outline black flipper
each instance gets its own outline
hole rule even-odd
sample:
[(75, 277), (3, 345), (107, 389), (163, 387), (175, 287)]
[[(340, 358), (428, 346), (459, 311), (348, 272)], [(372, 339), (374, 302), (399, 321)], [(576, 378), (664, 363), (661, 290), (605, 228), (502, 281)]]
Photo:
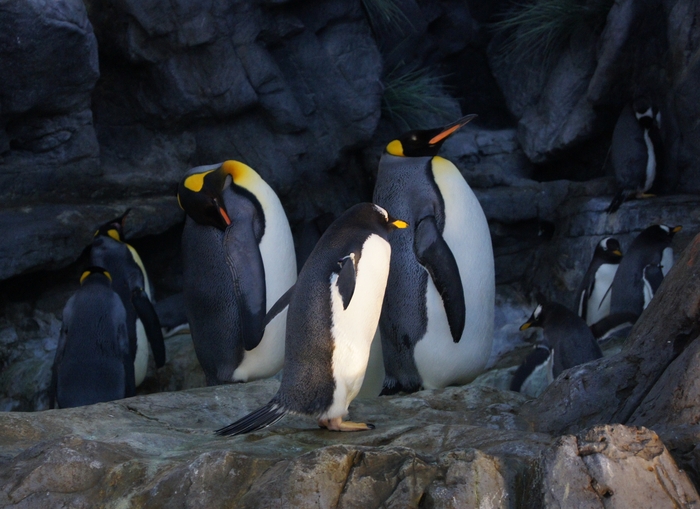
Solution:
[(606, 211), (608, 214), (616, 212), (625, 201), (626, 201), (634, 194), (629, 191), (619, 190), (615, 195), (612, 200)]
[(544, 364), (548, 359), (551, 353), (549, 348), (543, 345), (538, 345), (526, 358), (523, 362), (517, 369), (513, 376), (510, 386), (511, 391), (519, 392), (523, 384), (539, 365)]
[(352, 252), (351, 254), (343, 258), (338, 262), (341, 267), (336, 283), (343, 302), (344, 309), (347, 309), (354, 293), (356, 282), (356, 273), (354, 259), (355, 255)]
[(165, 363), (166, 355), (164, 340), (159, 319), (154, 307), (145, 291), (141, 288), (136, 287), (132, 291), (132, 295), (131, 300), (137, 315), (143, 324), (147, 338), (151, 346), (156, 366), (158, 368), (162, 367)]
[(227, 264), (232, 274), (233, 286), (236, 298), (240, 304), (239, 308), (242, 337), (245, 350), (249, 351), (258, 346), (263, 336), (266, 305), (266, 296), (265, 273), (261, 254), (253, 230), (243, 222), (234, 222), (226, 230), (224, 238), (224, 246)]
[(464, 294), (459, 271), (455, 258), (439, 231), (434, 216), (427, 216), (418, 223), (415, 233), (414, 250), (419, 262), (427, 269), (437, 289), (443, 300), (451, 333), (455, 343), (459, 342), (465, 325), (465, 316), (466, 312), (464, 298)]
[(630, 328), (635, 324), (638, 317), (635, 313), (623, 312), (609, 315), (594, 324), (591, 325), (590, 328), (595, 338), (599, 341), (603, 341), (622, 330)]
[(281, 420), (288, 412), (276, 402), (272, 401), (263, 407), (249, 414), (235, 422), (214, 432), (220, 436), (233, 436), (247, 433), (265, 428)]
[(270, 309), (267, 313), (264, 319), (263, 324), (263, 329), (280, 313), (289, 305), (290, 301), (295, 285), (292, 285), (277, 301)]

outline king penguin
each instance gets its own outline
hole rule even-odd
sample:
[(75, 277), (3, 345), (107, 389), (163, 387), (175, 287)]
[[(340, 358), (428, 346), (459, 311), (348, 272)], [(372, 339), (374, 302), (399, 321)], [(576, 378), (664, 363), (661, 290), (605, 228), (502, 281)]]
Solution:
[(236, 435), (261, 429), (275, 423), (288, 413), (308, 415), (317, 419), (319, 426), (336, 431), (356, 431), (372, 429), (373, 425), (343, 421), (349, 405), (361, 388), (369, 358), (371, 345), (379, 318), (389, 272), (391, 248), (388, 238), (390, 230), (407, 227), (406, 223), (390, 216), (383, 208), (371, 203), (360, 203), (350, 208), (328, 227), (307, 259), (294, 286), (270, 311), (275, 314), (281, 306), (288, 306), (285, 359), (280, 388), (270, 402), (260, 409), (217, 431), (218, 435)]
[[(556, 378), (565, 370), (570, 368), (602, 357), (602, 353), (598, 344), (591, 331), (582, 318), (564, 306), (555, 302), (539, 303), (531, 316), (519, 329), (523, 331), (531, 327), (539, 327), (543, 328), (544, 344), (549, 350), (550, 360), (538, 363), (550, 367), (548, 378), (549, 383)], [(528, 378), (524, 372), (518, 375), (524, 380)]]
[(150, 343), (156, 367), (160, 368), (165, 364), (166, 352), (160, 322), (153, 304), (150, 282), (144, 265), (137, 251), (129, 244), (124, 241), (124, 224), (130, 208), (123, 215), (104, 224), (95, 232), (91, 250), (91, 263), (95, 266), (103, 267), (111, 274), (114, 291), (119, 295), (126, 310), (130, 349), (134, 363), (135, 386), (140, 386), (146, 376), (148, 366), (149, 352), (148, 344)]
[(584, 319), (589, 326), (609, 315), (610, 311), (610, 288), (622, 256), (621, 248), (618, 240), (612, 237), (606, 237), (599, 242), (594, 251), (593, 257), (577, 291), (578, 305), (578, 315)]
[(449, 161), (437, 155), (442, 142), (477, 115), (469, 115), (441, 128), (409, 132), (390, 142), (380, 160), (373, 200), (394, 216), (403, 218), (412, 226), (391, 236), (392, 254), (390, 275), (380, 325), (385, 372), (382, 394), (392, 394), (468, 383), (482, 372), (490, 356), (493, 337), (495, 296), (494, 261), (490, 233), (485, 215), (475, 195), (457, 168)]
[(186, 310), (196, 354), (205, 374), (208, 385), (248, 381), (273, 376), (281, 369), (284, 358), (285, 310), (267, 324), (263, 323), (266, 312), (295, 282), (297, 274), (293, 239), (287, 218), (277, 195), (255, 170), (238, 161), (229, 160), (222, 163), (192, 168), (186, 174), (178, 187), (178, 201), (187, 214), (182, 237), (183, 275), (183, 290)]
[(110, 274), (102, 268), (93, 266), (86, 269), (80, 280), (81, 287), (67, 302), (63, 311), (62, 325), (53, 365), (50, 395), (50, 407), (68, 408), (115, 400), (134, 395), (134, 365), (130, 350), (127, 329), (127, 314), (120, 298), (114, 291)]
[(662, 166), (664, 156), (660, 127), (661, 117), (657, 108), (653, 107), (650, 99), (646, 96), (638, 96), (632, 103), (624, 108), (619, 117), (614, 129), (611, 147), (611, 158), (617, 183), (619, 189), (606, 211), (610, 213), (615, 212), (623, 202), (633, 198), (641, 198), (651, 196), (646, 194), (652, 186), (656, 177)]
[[(611, 316), (619, 314), (632, 314), (639, 317), (645, 308), (645, 293), (644, 270), (649, 265), (655, 265), (660, 266), (661, 274), (664, 278), (673, 265), (673, 252), (671, 244), (674, 234), (681, 230), (681, 225), (672, 228), (666, 225), (652, 225), (641, 232), (632, 242), (620, 264), (611, 287), (611, 297), (610, 312)], [(649, 285), (658, 285), (658, 274), (654, 275), (655, 268), (647, 271), (651, 281)]]

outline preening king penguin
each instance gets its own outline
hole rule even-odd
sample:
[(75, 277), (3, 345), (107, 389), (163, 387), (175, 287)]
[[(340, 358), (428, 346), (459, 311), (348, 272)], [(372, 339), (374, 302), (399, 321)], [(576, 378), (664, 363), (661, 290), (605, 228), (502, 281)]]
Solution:
[(56, 402), (60, 408), (75, 407), (124, 398), (134, 395), (134, 363), (131, 355), (127, 330), (127, 314), (121, 299), (112, 288), (111, 275), (101, 267), (88, 267), (81, 277), (81, 287), (67, 302), (63, 311), (62, 325), (53, 365), (50, 395), (50, 407), (54, 409)]
[(276, 194), (254, 169), (238, 161), (229, 160), (222, 163), (191, 168), (179, 184), (178, 201), (187, 214), (182, 240), (182, 246), (185, 306), (196, 354), (205, 374), (208, 385), (248, 381), (272, 376), (280, 370), (284, 359), (285, 309), (268, 324), (263, 323), (267, 311), (295, 282), (297, 273), (293, 240), (287, 217)]
[(369, 203), (360, 203), (350, 208), (328, 227), (307, 259), (296, 283), (270, 311), (270, 315), (278, 313), (282, 306), (288, 306), (284, 369), (279, 390), (269, 403), (260, 409), (217, 431), (218, 435), (236, 435), (264, 428), (276, 422), (288, 413), (308, 415), (317, 419), (319, 426), (338, 431), (356, 431), (372, 429), (372, 425), (342, 421), (350, 403), (357, 395), (362, 385), (369, 358), (371, 344), (379, 319), (389, 271), (391, 248), (388, 239), (390, 230), (407, 227), (406, 223), (390, 216), (382, 207)]
[(594, 251), (593, 257), (577, 291), (578, 305), (578, 315), (584, 319), (589, 326), (599, 321), (610, 314), (610, 288), (622, 256), (621, 248), (618, 240), (612, 237), (606, 237), (599, 242)]
[[(611, 316), (617, 314), (633, 314), (639, 317), (650, 300), (649, 293), (654, 286), (658, 287), (660, 276), (665, 277), (673, 264), (672, 240), (675, 233), (681, 230), (681, 226), (671, 227), (664, 225), (652, 225), (641, 232), (632, 242), (620, 264), (611, 286)], [(646, 273), (649, 280), (645, 283), (645, 269), (649, 266)], [(661, 275), (658, 274), (658, 270), (652, 266), (659, 266)], [(647, 298), (645, 303), (645, 286)]]
[[(544, 363), (552, 368), (548, 377), (549, 382), (558, 377), (564, 370), (602, 357), (602, 353), (598, 344), (591, 331), (582, 318), (564, 306), (555, 302), (538, 303), (538, 305), (530, 317), (519, 329), (523, 331), (531, 327), (542, 327), (545, 345), (549, 350), (552, 360)], [(519, 373), (521, 379), (526, 380), (525, 373)]]
[(394, 216), (404, 219), (412, 226), (391, 236), (392, 254), (391, 267), (380, 325), (384, 363), (386, 372), (382, 394), (414, 391), (467, 383), (482, 372), (490, 356), (493, 337), (495, 294), (494, 261), (490, 234), (486, 218), (477, 199), (458, 169), (449, 160), (436, 156), (442, 144), (449, 136), (477, 115), (468, 115), (442, 128), (409, 132), (388, 144), (381, 158), (374, 193), (374, 201)]
[(149, 278), (139, 254), (132, 246), (124, 241), (124, 224), (130, 208), (123, 215), (104, 224), (95, 233), (91, 249), (91, 263), (95, 266), (103, 267), (111, 274), (113, 290), (120, 296), (127, 314), (127, 327), (130, 349), (134, 364), (135, 386), (139, 386), (145, 378), (148, 366), (149, 352), (148, 344), (150, 343), (156, 367), (160, 368), (165, 364), (166, 356), (164, 341), (158, 316), (154, 308)]
[(624, 201), (634, 198), (641, 198), (651, 196), (644, 193), (650, 190), (659, 171), (662, 167), (664, 156), (660, 126), (661, 118), (658, 109), (652, 106), (650, 98), (646, 96), (638, 96), (632, 103), (627, 105), (622, 111), (614, 129), (611, 147), (611, 158), (618, 187), (618, 191), (606, 211), (610, 213), (615, 212)]

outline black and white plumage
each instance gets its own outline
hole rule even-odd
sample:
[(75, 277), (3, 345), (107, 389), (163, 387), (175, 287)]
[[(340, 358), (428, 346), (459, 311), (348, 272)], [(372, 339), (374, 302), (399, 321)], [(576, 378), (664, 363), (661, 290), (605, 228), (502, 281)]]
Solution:
[(633, 104), (625, 106), (618, 119), (613, 134), (611, 149), (611, 158), (618, 187), (618, 191), (608, 207), (607, 212), (611, 213), (616, 211), (624, 201), (634, 198), (643, 198), (652, 186), (657, 175), (662, 168), (664, 157), (660, 126), (661, 118), (658, 109), (653, 106), (649, 98), (645, 96), (640, 96), (634, 100)]
[(91, 249), (91, 264), (102, 267), (111, 274), (112, 287), (121, 299), (127, 314), (127, 326), (131, 354), (134, 362), (135, 385), (138, 387), (144, 380), (147, 372), (149, 355), (149, 343), (152, 351), (156, 367), (160, 368), (165, 364), (166, 356), (164, 340), (159, 319), (153, 304), (151, 287), (145, 267), (137, 251), (129, 244), (124, 241), (124, 223), (129, 211), (128, 209), (123, 215), (102, 225), (95, 233)]
[(592, 259), (586, 272), (583, 277), (576, 294), (578, 299), (578, 315), (584, 319), (589, 326), (601, 320), (610, 313), (610, 288), (622, 256), (620, 245), (618, 240), (612, 237), (606, 237), (597, 244)]
[(111, 287), (111, 276), (102, 267), (89, 267), (81, 278), (81, 287), (67, 302), (63, 312), (61, 331), (52, 368), (52, 377), (50, 391), (50, 407), (54, 408), (57, 403), (60, 408), (74, 407), (115, 400), (134, 395), (134, 365), (130, 350), (127, 329), (127, 314), (120, 298)]
[(330, 225), (309, 256), (294, 287), (273, 307), (268, 315), (275, 314), (288, 304), (284, 371), (278, 392), (266, 406), (217, 431), (218, 435), (238, 435), (266, 427), (278, 421), (287, 413), (308, 415), (317, 419), (320, 426), (339, 431), (371, 430), (369, 424), (342, 422), (350, 404), (361, 388), (369, 357), (370, 349), (379, 318), (389, 271), (391, 247), (388, 241), (389, 231), (395, 228), (405, 228), (407, 223), (393, 218), (382, 208), (370, 203), (362, 203), (352, 207)]
[(442, 128), (408, 132), (388, 144), (381, 158), (374, 193), (374, 201), (395, 216), (404, 218), (412, 227), (391, 236), (392, 253), (391, 270), (380, 325), (385, 372), (382, 394), (417, 391), (421, 388), (439, 388), (467, 383), (483, 371), (490, 355), (493, 335), (495, 292), (494, 262), (489, 228), (480, 204), (460, 172), (449, 160), (436, 156), (442, 143), (454, 132), (476, 116), (470, 115)]
[(551, 375), (553, 379), (559, 376), (564, 370), (602, 357), (602, 353), (598, 344), (591, 331), (583, 319), (563, 305), (553, 302), (545, 302), (538, 305), (528, 320), (520, 327), (521, 331), (531, 327), (541, 327), (543, 331), (544, 342), (553, 357)]
[(549, 348), (545, 345), (536, 345), (520, 366), (516, 370), (511, 380), (510, 391), (520, 392), (528, 396), (537, 397), (553, 378), (552, 373), (553, 357)]
[(296, 280), (296, 264), (292, 235), (286, 215), (277, 195), (255, 170), (238, 161), (226, 161), (222, 163), (189, 169), (178, 187), (178, 201), (187, 214), (182, 240), (184, 301), (196, 354), (205, 374), (208, 385), (248, 381), (273, 376), (281, 369), (284, 357), (285, 309), (269, 323), (264, 323), (266, 312)]
[(645, 292), (644, 271), (647, 266), (652, 266), (647, 272), (652, 284), (647, 288), (647, 292), (657, 284), (659, 276), (653, 266), (657, 266), (660, 270), (661, 276), (665, 276), (673, 265), (673, 259), (672, 240), (675, 233), (681, 230), (681, 226), (671, 227), (664, 225), (652, 225), (644, 230), (634, 239), (621, 262), (612, 283), (611, 292), (610, 314), (632, 314), (639, 317), (645, 308)]

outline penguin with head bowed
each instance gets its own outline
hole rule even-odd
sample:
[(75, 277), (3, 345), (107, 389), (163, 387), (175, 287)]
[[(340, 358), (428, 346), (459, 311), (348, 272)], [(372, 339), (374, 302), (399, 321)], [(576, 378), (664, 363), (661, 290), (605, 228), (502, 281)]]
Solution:
[(148, 344), (150, 344), (156, 367), (160, 369), (165, 363), (166, 352), (160, 322), (154, 307), (149, 279), (143, 263), (137, 251), (129, 244), (124, 241), (124, 224), (130, 209), (121, 216), (102, 225), (95, 233), (91, 249), (91, 264), (103, 267), (111, 274), (113, 290), (120, 296), (127, 314), (127, 328), (131, 353), (134, 363), (135, 385), (139, 386), (145, 378), (148, 366), (149, 352)]
[(394, 216), (404, 218), (412, 227), (391, 236), (392, 254), (391, 268), (380, 325), (384, 363), (386, 372), (382, 394), (392, 394), (468, 383), (482, 372), (490, 356), (493, 336), (495, 293), (494, 261), (490, 234), (485, 215), (475, 195), (457, 168), (451, 162), (436, 155), (444, 141), (452, 134), (476, 116), (468, 115), (442, 128), (409, 132), (390, 142), (380, 160), (373, 200)]
[(276, 194), (254, 169), (238, 161), (229, 160), (222, 163), (192, 168), (186, 174), (178, 187), (178, 202), (187, 215), (182, 237), (183, 275), (183, 289), (185, 308), (197, 357), (204, 371), (208, 385), (248, 381), (272, 376), (281, 369), (284, 358), (285, 309), (268, 323), (263, 323), (267, 310), (296, 280), (296, 261), (291, 231), (284, 211)]
[[(558, 377), (564, 370), (602, 357), (602, 353), (598, 344), (591, 331), (582, 318), (564, 306), (555, 302), (544, 302), (539, 298), (540, 302), (530, 317), (519, 329), (523, 331), (531, 327), (541, 327), (543, 331), (544, 343), (549, 350), (550, 360), (538, 363), (550, 366), (549, 382)], [(519, 373), (520, 378), (524, 380), (528, 378), (527, 374)]]
[(63, 311), (62, 325), (53, 365), (50, 393), (50, 407), (68, 408), (115, 400), (134, 395), (134, 365), (130, 350), (127, 329), (127, 314), (120, 298), (114, 291), (110, 274), (102, 268), (93, 266), (86, 269), (81, 278), (81, 287), (68, 301)]
[[(652, 225), (641, 232), (632, 242), (620, 264), (612, 283), (611, 290), (610, 314), (632, 314), (639, 317), (649, 301), (649, 292), (653, 293), (673, 265), (672, 239), (675, 234), (683, 228), (681, 226), (671, 227), (664, 225)], [(645, 267), (648, 280), (645, 283)], [(647, 298), (645, 302), (645, 288), (647, 288)]]
[(270, 402), (260, 409), (217, 431), (218, 435), (236, 435), (261, 429), (275, 423), (288, 413), (308, 415), (317, 419), (319, 426), (338, 431), (356, 431), (372, 429), (373, 425), (343, 421), (350, 403), (360, 391), (369, 359), (371, 345), (380, 315), (389, 271), (391, 248), (388, 240), (390, 230), (406, 228), (407, 224), (390, 216), (382, 207), (369, 203), (362, 203), (354, 206), (334, 221), (322, 236), (305, 263), (294, 286), (269, 313), (274, 314), (283, 306), (288, 306), (285, 359), (280, 388)]
[(645, 95), (641, 95), (623, 109), (614, 129), (611, 147), (611, 158), (618, 187), (618, 191), (611, 202), (606, 212), (610, 213), (614, 212), (621, 206), (623, 202), (635, 198), (642, 198), (652, 196), (646, 194), (652, 186), (657, 175), (661, 169), (664, 157), (662, 139), (660, 129), (661, 116), (658, 110), (652, 103), (649, 97)]
[(606, 237), (599, 242), (594, 251), (593, 257), (576, 293), (578, 301), (578, 315), (584, 319), (589, 326), (609, 315), (610, 311), (610, 288), (622, 256), (620, 245), (618, 240), (612, 237)]

